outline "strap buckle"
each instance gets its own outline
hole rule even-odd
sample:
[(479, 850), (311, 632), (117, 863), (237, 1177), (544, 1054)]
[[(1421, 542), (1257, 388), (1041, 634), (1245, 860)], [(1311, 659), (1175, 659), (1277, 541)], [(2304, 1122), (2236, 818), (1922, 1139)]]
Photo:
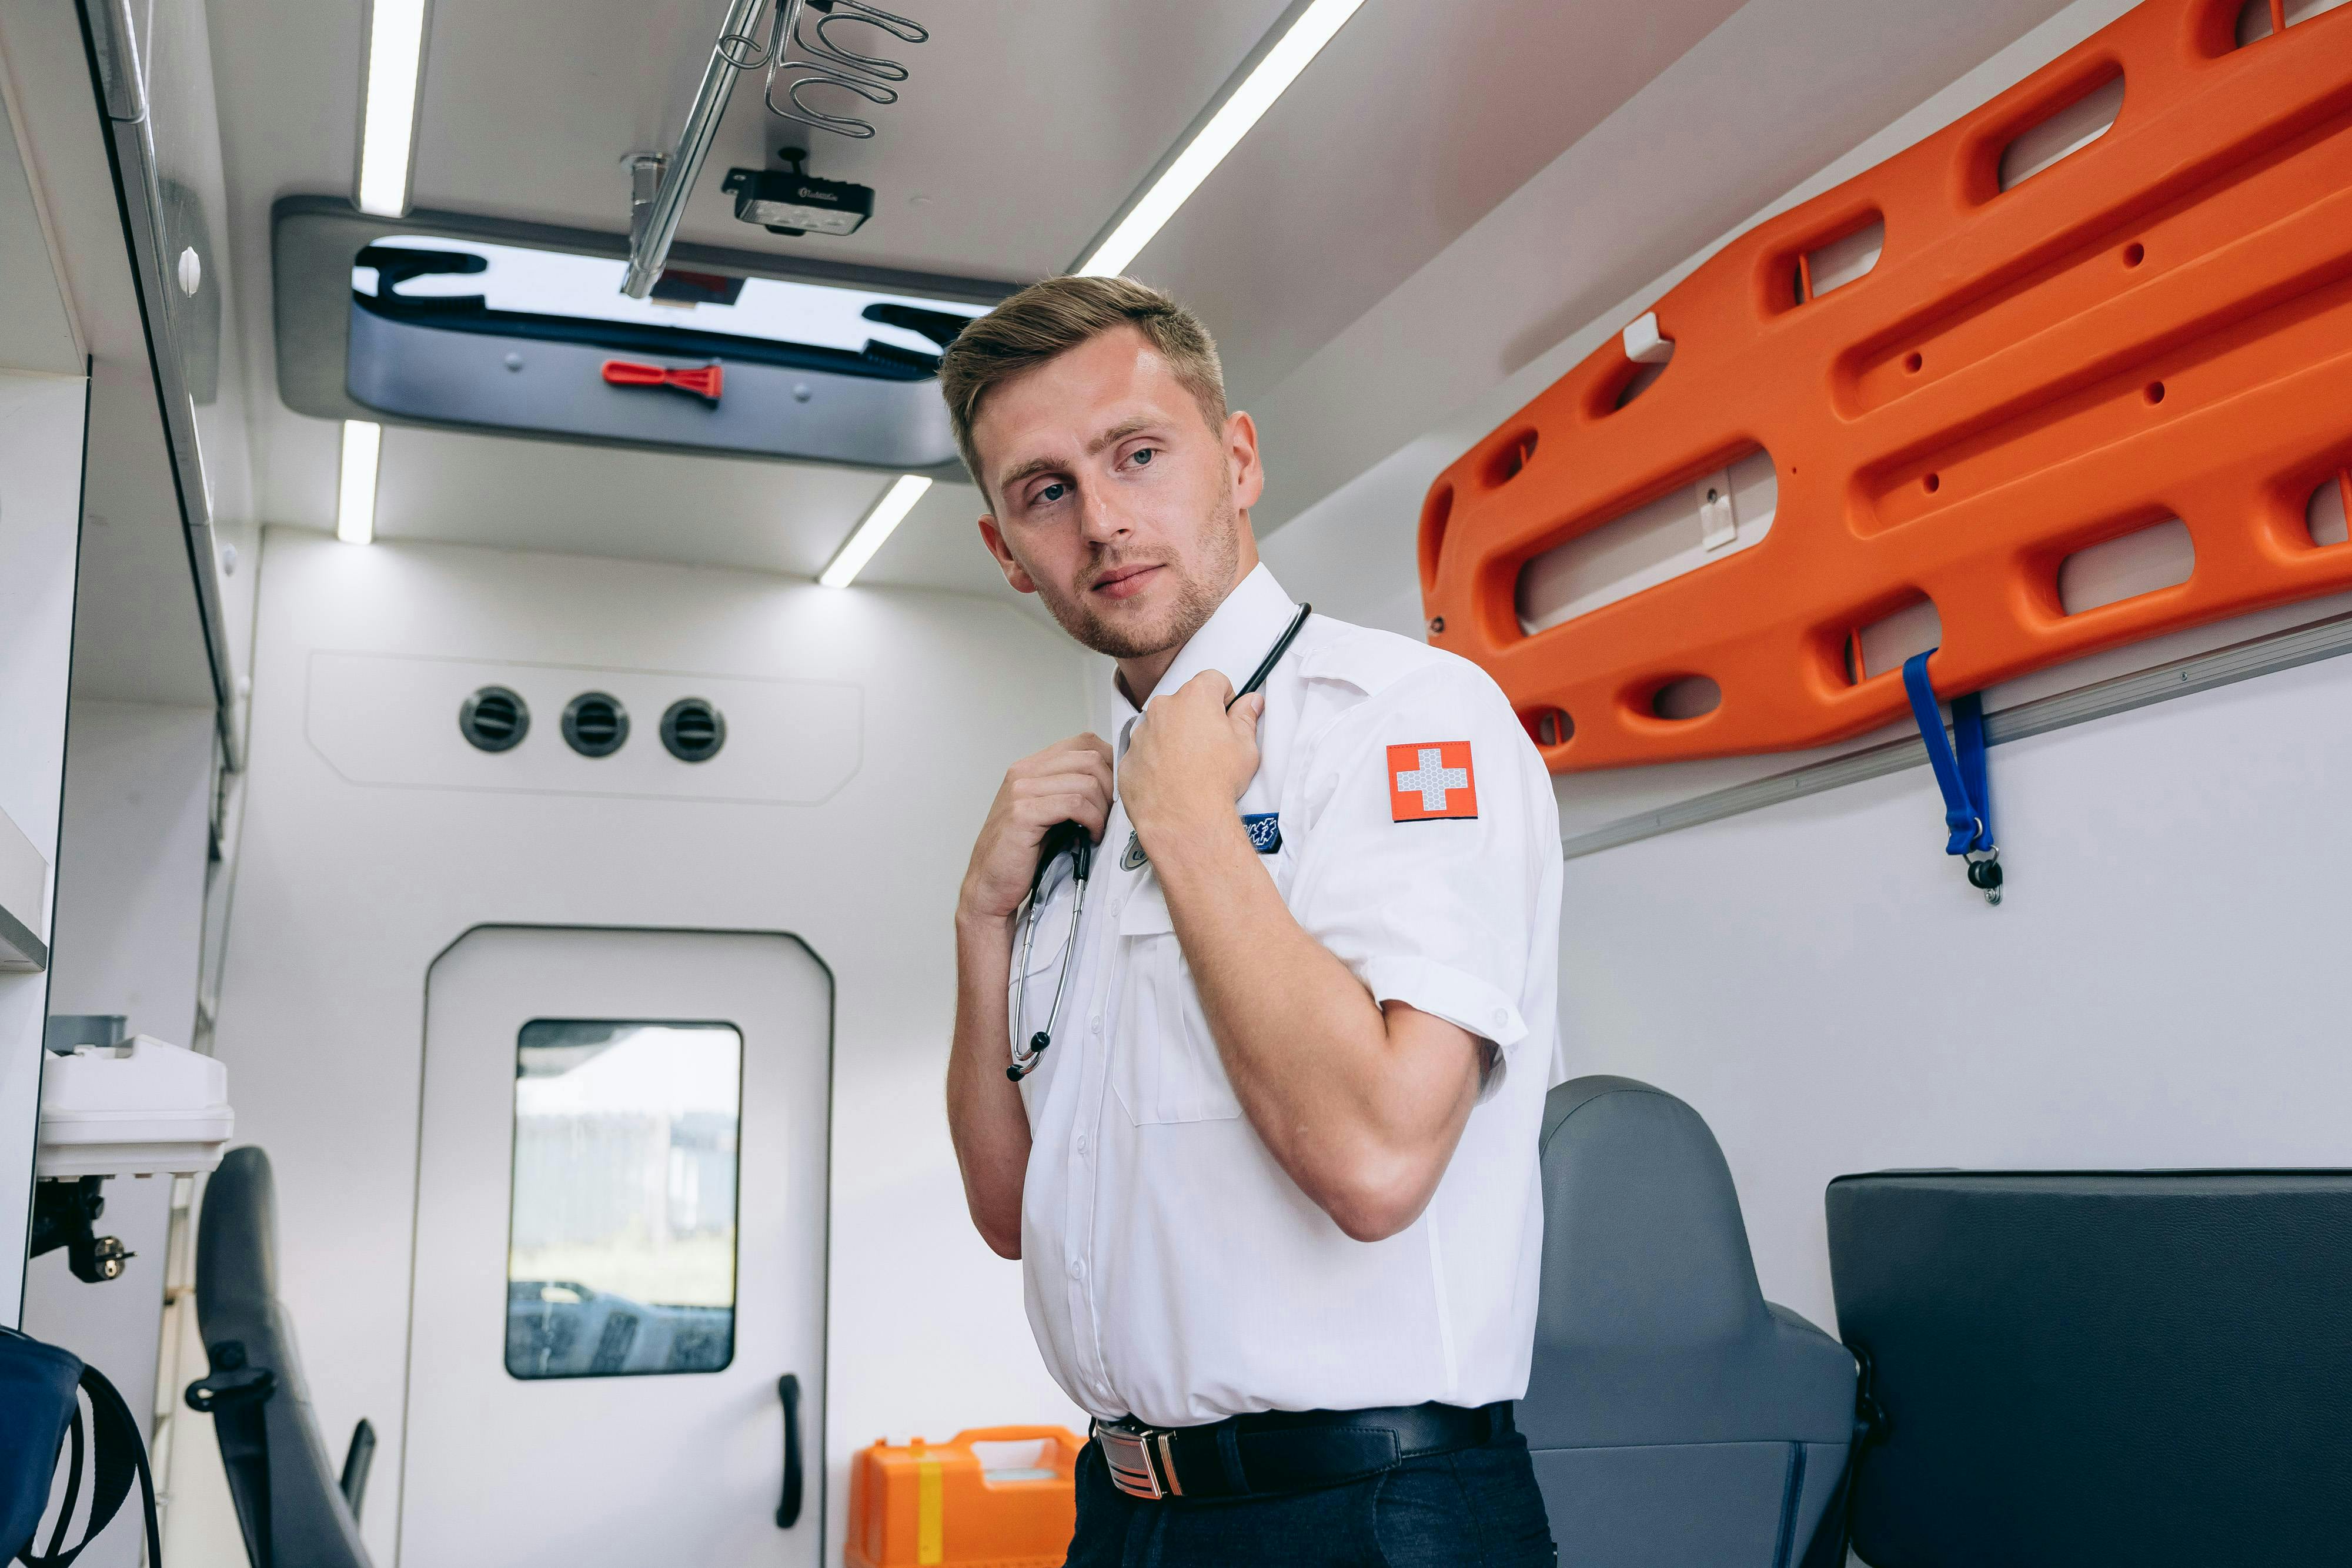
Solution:
[(1150, 1501), (1183, 1493), (1177, 1477), (1172, 1454), (1172, 1433), (1142, 1426), (1108, 1423), (1097, 1419), (1092, 1432), (1101, 1449), (1113, 1484), (1125, 1494)]

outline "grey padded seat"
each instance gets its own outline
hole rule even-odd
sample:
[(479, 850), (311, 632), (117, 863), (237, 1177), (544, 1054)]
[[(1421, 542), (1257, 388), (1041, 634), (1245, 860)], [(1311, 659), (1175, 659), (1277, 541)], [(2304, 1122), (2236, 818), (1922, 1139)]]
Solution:
[(1546, 1224), (1537, 1333), (1529, 1392), (1517, 1409), (1563, 1563), (1584, 1568), (1789, 1568), (1801, 1561), (1840, 1482), (1853, 1433), (1857, 1364), (1843, 1345), (1794, 1312), (1762, 1300), (1731, 1174), (1702, 1117), (1675, 1097), (1632, 1080), (1594, 1075), (1562, 1084), (1548, 1095), (1540, 1147)]
[[(370, 1568), (354, 1510), (347, 1501), (317, 1427), (289, 1316), (276, 1296), (277, 1229), (273, 1176), (264, 1151), (249, 1146), (230, 1151), (207, 1185), (201, 1212), (195, 1263), (197, 1315), (215, 1379), (243, 1366), (268, 1369), (276, 1388), (260, 1406), (267, 1426), (268, 1531), (275, 1568)], [(268, 1568), (256, 1537), (257, 1490), (240, 1473), (229, 1411), (220, 1410), (214, 1419), (253, 1568)]]

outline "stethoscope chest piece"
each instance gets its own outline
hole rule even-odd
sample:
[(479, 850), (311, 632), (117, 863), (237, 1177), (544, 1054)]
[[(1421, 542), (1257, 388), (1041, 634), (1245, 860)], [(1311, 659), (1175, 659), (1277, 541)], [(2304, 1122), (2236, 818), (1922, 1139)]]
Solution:
[[(1091, 833), (1078, 821), (1064, 821), (1048, 831), (1042, 840), (1023, 919), (1022, 955), (1012, 979), (1009, 1080), (1017, 1083), (1033, 1071), (1052, 1042), (1076, 951), (1094, 848)], [(1045, 1028), (1032, 1033), (1025, 1029), (1026, 980), (1043, 902), (1042, 892), (1054, 862), (1066, 852), (1071, 856), (1075, 891), (1071, 921)], [(1302, 604), (1251, 675), (1225, 706), (1261, 687), (1311, 613), (1311, 604)], [(1127, 873), (1141, 869), (1149, 861), (1137, 834), (1131, 831), (1118, 863)]]
[[(1013, 979), (1012, 1060), (1007, 1069), (1007, 1079), (1016, 1083), (1032, 1071), (1051, 1044), (1076, 949), (1087, 890), (1089, 884), (1094, 845), (1088, 831), (1080, 823), (1066, 821), (1048, 831), (1043, 839), (1024, 911), (1021, 958)], [(1045, 1027), (1032, 1034), (1025, 1030), (1026, 978), (1044, 899), (1044, 885), (1055, 862), (1066, 852), (1071, 857), (1075, 893), (1070, 925), (1066, 936), (1052, 1002)]]

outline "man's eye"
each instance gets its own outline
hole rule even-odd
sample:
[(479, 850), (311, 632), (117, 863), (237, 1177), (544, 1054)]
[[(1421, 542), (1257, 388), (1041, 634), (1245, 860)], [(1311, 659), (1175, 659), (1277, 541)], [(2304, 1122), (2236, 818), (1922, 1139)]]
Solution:
[(1145, 447), (1137, 449), (1131, 455), (1130, 461), (1138, 465), (1148, 465), (1155, 455), (1156, 449)]
[(1034, 503), (1040, 505), (1050, 505), (1057, 502), (1068, 493), (1066, 484), (1056, 482), (1040, 489), (1032, 499)]

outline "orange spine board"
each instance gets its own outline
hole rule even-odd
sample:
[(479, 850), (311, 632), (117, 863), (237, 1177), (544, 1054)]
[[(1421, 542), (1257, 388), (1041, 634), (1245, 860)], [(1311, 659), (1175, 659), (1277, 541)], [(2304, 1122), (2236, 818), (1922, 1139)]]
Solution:
[[(1789, 748), (1842, 741), (1897, 718), (1907, 705), (1895, 670), (1851, 675), (1844, 651), (1855, 630), (1924, 597), (1935, 604), (1944, 632), (1929, 670), (1939, 693), (1969, 692), (2101, 649), (2352, 586), (2352, 544), (2315, 545), (2304, 520), (2306, 497), (2352, 462), (2352, 5), (2238, 45), (2239, 0), (2149, 0), (1942, 132), (1738, 237), (1655, 303), (1658, 332), (1676, 346), (1654, 384), (1618, 406), (1639, 367), (1612, 339), (1449, 467), (1432, 486), (1420, 526), (1421, 580), (1433, 643), (1476, 660), (1503, 685), (1557, 772)], [(1538, 632), (1522, 628), (1517, 588), (1526, 563), (1761, 446), (1778, 472), (1778, 508), (1767, 536), (1745, 549)], [(2071, 553), (2174, 517), (2186, 522), (2196, 559), (2186, 582), (2070, 615), (2057, 594), (2058, 566)], [(1999, 167), (2011, 141), (2122, 77), (2121, 111), (2103, 136), (2004, 192)], [(1808, 256), (1882, 221), (1885, 247), (1874, 267), (1812, 298)], [(1689, 675), (1715, 680), (1721, 701), (1696, 718), (1660, 717), (1654, 695)]]

